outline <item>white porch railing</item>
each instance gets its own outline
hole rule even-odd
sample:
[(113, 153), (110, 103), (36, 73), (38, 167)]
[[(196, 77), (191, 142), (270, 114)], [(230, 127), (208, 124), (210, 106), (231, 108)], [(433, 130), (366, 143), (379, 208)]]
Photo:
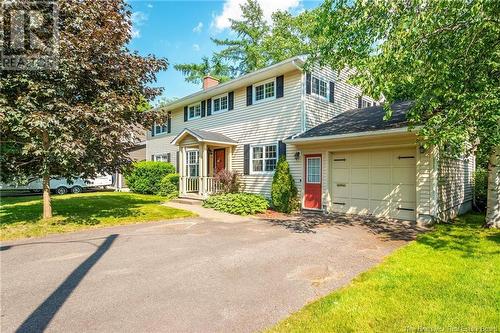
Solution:
[(214, 177), (181, 177), (180, 186), (181, 186), (180, 193), (197, 193), (204, 196), (206, 195), (218, 193), (222, 190), (222, 184), (214, 179)]
[(200, 189), (199, 182), (199, 178), (201, 177), (185, 177), (183, 183), (185, 187), (185, 192), (199, 192), (199, 187)]

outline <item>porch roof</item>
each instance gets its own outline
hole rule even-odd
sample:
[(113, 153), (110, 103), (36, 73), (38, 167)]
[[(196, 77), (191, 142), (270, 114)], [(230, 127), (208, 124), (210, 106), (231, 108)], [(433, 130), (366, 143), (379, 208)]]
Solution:
[(191, 136), (195, 138), (199, 142), (227, 145), (237, 145), (237, 141), (234, 140), (220, 133), (203, 130), (195, 129), (190, 129), (186, 128), (174, 138), (171, 143), (175, 145), (179, 145), (180, 141), (187, 136)]

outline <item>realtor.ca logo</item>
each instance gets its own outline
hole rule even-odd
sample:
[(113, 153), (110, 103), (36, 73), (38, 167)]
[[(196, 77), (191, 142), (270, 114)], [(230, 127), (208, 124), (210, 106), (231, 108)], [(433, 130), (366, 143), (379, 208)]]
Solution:
[(0, 0), (1, 4), (0, 13), (0, 67), (1, 71), (50, 70), (57, 68), (58, 62), (59, 43), (58, 24), (58, 5), (56, 0), (37, 1), (17, 0)]

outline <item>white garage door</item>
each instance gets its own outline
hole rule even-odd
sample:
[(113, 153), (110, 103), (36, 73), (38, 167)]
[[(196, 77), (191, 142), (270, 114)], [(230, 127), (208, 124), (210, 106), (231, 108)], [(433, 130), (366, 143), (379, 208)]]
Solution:
[(333, 154), (331, 166), (331, 183), (330, 187), (333, 211), (346, 213), (369, 214), (407, 220), (415, 220), (416, 200), (416, 152), (414, 148), (385, 150), (359, 151)]

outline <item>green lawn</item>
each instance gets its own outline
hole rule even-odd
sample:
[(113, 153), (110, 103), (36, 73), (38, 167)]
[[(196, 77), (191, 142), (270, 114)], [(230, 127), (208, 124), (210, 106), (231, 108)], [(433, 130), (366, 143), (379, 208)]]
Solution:
[(480, 227), (484, 220), (484, 215), (469, 214), (460, 218), (452, 225), (437, 225), (434, 231), (420, 235), (416, 241), (390, 255), (384, 262), (373, 269), (361, 275), (346, 287), (312, 303), (271, 329), (270, 332), (500, 332), (500, 230), (485, 230)]
[(160, 205), (166, 199), (159, 196), (112, 192), (98, 192), (94, 193), (71, 194), (60, 196), (52, 195), (53, 213), (54, 218), (47, 220), (41, 220), (42, 206), (42, 197), (6, 197), (0, 198), (0, 240), (6, 240), (22, 238), (43, 236), (48, 234), (70, 232), (85, 229), (152, 221), (156, 221), (193, 216), (193, 213)]

